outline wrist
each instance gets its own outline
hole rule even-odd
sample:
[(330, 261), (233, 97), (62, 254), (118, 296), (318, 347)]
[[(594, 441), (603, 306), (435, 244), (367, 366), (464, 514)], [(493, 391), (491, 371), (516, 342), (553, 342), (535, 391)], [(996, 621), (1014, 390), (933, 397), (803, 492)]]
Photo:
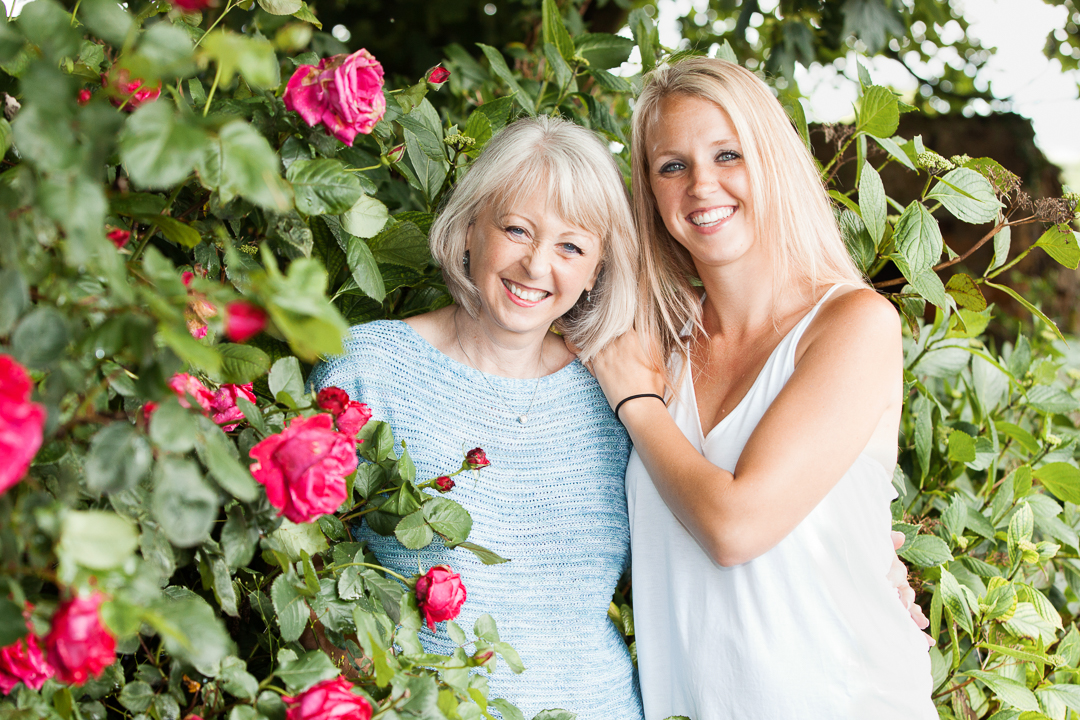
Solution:
[(616, 405), (614, 410), (617, 419), (625, 424), (627, 415), (633, 412), (632, 408), (637, 409), (649, 403), (654, 403), (658, 401), (666, 407), (666, 403), (661, 395), (654, 393), (641, 393), (630, 395), (624, 398)]

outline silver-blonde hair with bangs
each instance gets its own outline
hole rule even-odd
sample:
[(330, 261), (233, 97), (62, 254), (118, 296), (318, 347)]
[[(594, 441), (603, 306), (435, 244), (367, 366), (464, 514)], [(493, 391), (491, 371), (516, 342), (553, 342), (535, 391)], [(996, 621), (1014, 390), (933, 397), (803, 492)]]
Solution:
[(533, 194), (542, 194), (562, 220), (599, 236), (601, 243), (601, 267), (589, 299), (584, 294), (572, 308), (555, 323), (568, 340), (580, 349), (579, 356), (584, 362), (632, 326), (637, 305), (639, 247), (624, 180), (609, 149), (594, 132), (563, 119), (542, 116), (521, 119), (507, 126), (491, 139), (481, 154), (451, 192), (431, 228), (429, 242), (432, 255), (440, 265), (446, 285), (455, 302), (474, 318), (479, 316), (482, 297), (463, 266), (467, 231), (486, 207), (497, 217)]
[(709, 100), (728, 114), (740, 140), (749, 181), (756, 235), (769, 251), (773, 269), (773, 293), (794, 290), (804, 294), (809, 304), (820, 287), (840, 282), (865, 283), (865, 279), (852, 261), (841, 236), (821, 178), (811, 156), (781, 105), (761, 80), (740, 65), (718, 59), (695, 57), (658, 67), (647, 75), (632, 118), (632, 174), (635, 219), (643, 244), (641, 293), (642, 299), (637, 325), (654, 349), (653, 363), (662, 368), (673, 351), (685, 355), (685, 345), (679, 337), (688, 320), (700, 326), (701, 305), (690, 281), (697, 273), (689, 253), (670, 235), (660, 215), (651, 186), (647, 151), (649, 134), (659, 118), (664, 99), (680, 96)]

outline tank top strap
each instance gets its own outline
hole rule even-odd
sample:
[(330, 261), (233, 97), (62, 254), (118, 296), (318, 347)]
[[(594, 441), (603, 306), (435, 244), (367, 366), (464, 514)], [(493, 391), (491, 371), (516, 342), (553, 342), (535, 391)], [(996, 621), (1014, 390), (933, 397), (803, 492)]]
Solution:
[(821, 307), (833, 294), (840, 287), (855, 284), (853, 283), (841, 282), (831, 286), (814, 305), (787, 334), (781, 342), (782, 350), (775, 352), (774, 357), (782, 356), (786, 367), (793, 367), (795, 353), (801, 338)]

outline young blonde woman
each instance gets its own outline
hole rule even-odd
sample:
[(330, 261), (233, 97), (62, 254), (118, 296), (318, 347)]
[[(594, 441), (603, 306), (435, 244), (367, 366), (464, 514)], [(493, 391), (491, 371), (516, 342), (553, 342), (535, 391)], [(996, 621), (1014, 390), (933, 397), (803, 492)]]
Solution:
[(635, 108), (632, 147), (635, 216), (645, 247), (641, 292), (649, 298), (632, 332), (597, 355), (591, 366), (635, 446), (625, 475), (631, 525), (636, 631), (642, 696), (647, 720), (683, 715), (696, 720), (935, 719), (926, 642), (886, 578), (893, 555), (889, 507), (902, 401), (902, 356), (899, 318), (888, 302), (869, 288), (847, 255), (814, 164), (778, 102), (752, 73), (725, 61), (695, 58), (653, 71)]

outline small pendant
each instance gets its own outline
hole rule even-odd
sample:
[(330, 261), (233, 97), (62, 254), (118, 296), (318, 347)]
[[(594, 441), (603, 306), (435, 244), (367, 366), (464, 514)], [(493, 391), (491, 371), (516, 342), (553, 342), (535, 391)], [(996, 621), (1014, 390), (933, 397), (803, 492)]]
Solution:
[(522, 414), (517, 417), (519, 423), (523, 425), (527, 423), (528, 419), (528, 415), (526, 414)]

